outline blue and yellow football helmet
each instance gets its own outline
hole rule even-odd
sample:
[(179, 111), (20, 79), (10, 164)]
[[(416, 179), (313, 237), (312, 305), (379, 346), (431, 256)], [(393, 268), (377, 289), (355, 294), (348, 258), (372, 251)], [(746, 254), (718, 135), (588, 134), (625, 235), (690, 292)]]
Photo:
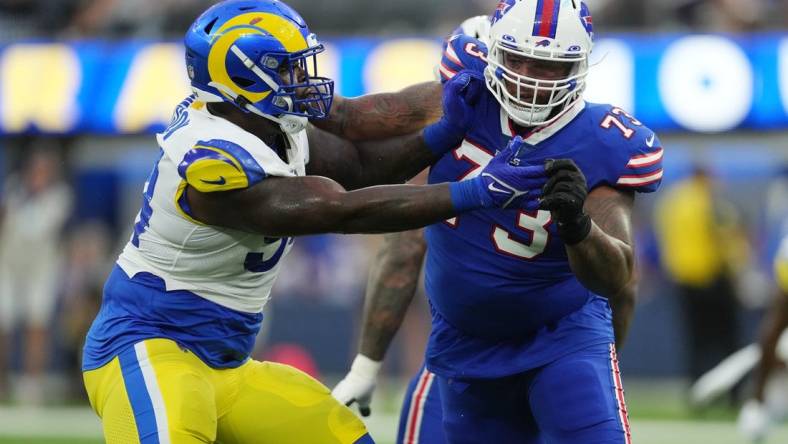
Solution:
[(214, 5), (202, 14), (191, 27), (185, 37), (187, 71), (193, 88), (199, 100), (207, 102), (230, 102), (245, 111), (257, 114), (280, 123), (284, 129), (293, 131), (304, 127), (308, 118), (318, 119), (328, 117), (333, 98), (334, 81), (317, 76), (317, 54), (325, 50), (299, 14), (283, 2), (275, 0), (227, 0)]

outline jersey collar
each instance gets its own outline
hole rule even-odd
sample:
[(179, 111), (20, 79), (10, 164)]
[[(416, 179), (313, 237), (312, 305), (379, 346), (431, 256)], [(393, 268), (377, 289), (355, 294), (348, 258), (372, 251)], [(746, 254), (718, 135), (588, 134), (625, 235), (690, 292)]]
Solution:
[[(585, 101), (581, 99), (560, 114), (560, 117), (551, 123), (540, 127), (536, 127), (526, 134), (521, 134), (526, 143), (533, 145), (543, 142), (571, 123), (584, 109), (586, 105)], [(504, 109), (500, 108), (500, 123), (503, 134), (510, 138), (515, 136), (514, 124)]]

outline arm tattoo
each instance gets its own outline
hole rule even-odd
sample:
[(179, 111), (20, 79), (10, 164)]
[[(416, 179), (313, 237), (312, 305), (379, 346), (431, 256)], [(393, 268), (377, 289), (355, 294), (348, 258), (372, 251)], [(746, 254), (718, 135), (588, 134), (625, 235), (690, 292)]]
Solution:
[(347, 189), (355, 189), (365, 186), (390, 183), (400, 183), (410, 178), (436, 160), (430, 150), (426, 148), (421, 133), (422, 128), (442, 116), (442, 86), (438, 81), (411, 86), (397, 93), (387, 93), (364, 96), (354, 99), (338, 98), (329, 120), (315, 121), (309, 130), (310, 150), (310, 161), (307, 167), (309, 175), (321, 175), (335, 179)]
[(329, 118), (312, 122), (322, 129), (350, 140), (374, 140), (404, 135), (415, 132), (442, 116), (441, 102), (442, 86), (436, 81), (414, 85), (396, 93), (386, 93), (367, 95), (352, 99), (337, 97)]
[(421, 230), (405, 232), (385, 235), (385, 242), (371, 268), (367, 290), (361, 336), (360, 352), (371, 359), (382, 360), (392, 340), (403, 321), (415, 293), (426, 248)]
[(612, 297), (619, 293), (632, 278), (634, 257), (633, 253), (631, 231), (631, 214), (634, 201), (634, 194), (630, 192), (622, 192), (609, 187), (600, 187), (591, 192), (586, 202), (585, 209), (592, 219), (593, 224), (591, 233), (585, 240), (575, 245), (567, 247), (570, 265), (580, 282), (590, 290), (607, 297)]

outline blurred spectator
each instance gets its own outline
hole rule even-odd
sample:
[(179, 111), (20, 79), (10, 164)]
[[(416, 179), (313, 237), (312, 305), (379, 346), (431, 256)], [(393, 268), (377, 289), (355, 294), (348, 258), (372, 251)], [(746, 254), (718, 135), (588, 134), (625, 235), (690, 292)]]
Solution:
[[(66, 31), (70, 37), (108, 37), (179, 38), (198, 14), (219, 0), (0, 0), (0, 40), (11, 41), (36, 37), (56, 37)], [(444, 35), (469, 16), (492, 13), (498, 0), (399, 0), (395, 2), (372, 2), (364, 0), (286, 0), (285, 2), (301, 12), (315, 31), (322, 35), (387, 34), (414, 32)], [(692, 31), (715, 32), (737, 32), (772, 27), (783, 27), (788, 19), (788, 1), (777, 0), (586, 0), (597, 23), (602, 23), (605, 29), (633, 29), (641, 31), (661, 27), (681, 27)]]
[(361, 0), (325, 0), (318, 2), (311, 0), (285, 0), (288, 4), (301, 13), (311, 28), (321, 35), (331, 34), (354, 35), (382, 35), (409, 32), (426, 32), (438, 36), (446, 35), (465, 19), (472, 16), (493, 13), (497, 4), (497, 0), (399, 0), (395, 2), (380, 2)]
[(112, 267), (110, 255), (111, 236), (107, 227), (97, 221), (81, 225), (70, 232), (67, 241), (65, 251), (66, 260), (61, 274), (62, 279), (59, 291), (61, 298), (60, 306), (58, 339), (66, 358), (66, 365), (69, 387), (76, 392), (68, 394), (73, 398), (79, 396), (83, 397), (81, 365), (81, 353), (85, 336), (100, 307), (104, 282)]
[(79, 5), (79, 0), (0, 0), (0, 41), (15, 41), (37, 37), (53, 37), (57, 35), (68, 25), (70, 18), (76, 11)]
[(38, 149), (31, 155), (21, 175), (8, 177), (0, 204), (3, 210), (3, 217), (0, 223), (0, 386), (7, 386), (9, 376), (4, 374), (13, 361), (12, 334), (21, 323), (26, 327), (24, 346), (24, 373), (17, 387), (22, 401), (39, 402), (42, 396), (41, 379), (44, 373), (48, 355), (48, 329), (55, 303), (60, 259), (60, 233), (71, 211), (72, 199), (70, 188), (59, 179), (60, 160), (53, 150)]
[(182, 36), (197, 16), (216, 1), (207, 0), (85, 0), (81, 9), (72, 22), (70, 33), (79, 36), (99, 36), (119, 38), (124, 37), (169, 37)]
[(770, 15), (770, 10), (777, 8), (777, 2), (769, 0), (673, 0), (666, 2), (653, 2), (654, 6), (660, 3), (666, 7), (670, 7), (678, 24), (695, 31), (712, 32), (745, 32), (761, 28), (767, 25)]
[(648, 0), (585, 0), (589, 7), (592, 14), (596, 29), (610, 30), (620, 28), (625, 29), (642, 30), (646, 23), (652, 24), (653, 17), (646, 15)]
[(693, 381), (735, 350), (737, 341), (737, 303), (734, 293), (733, 270), (736, 265), (734, 257), (747, 257), (747, 247), (738, 229), (737, 213), (734, 207), (716, 196), (713, 180), (705, 170), (697, 168), (691, 176), (679, 182), (664, 192), (657, 204), (655, 227), (664, 269), (676, 285), (685, 316), (688, 351), (689, 373)]

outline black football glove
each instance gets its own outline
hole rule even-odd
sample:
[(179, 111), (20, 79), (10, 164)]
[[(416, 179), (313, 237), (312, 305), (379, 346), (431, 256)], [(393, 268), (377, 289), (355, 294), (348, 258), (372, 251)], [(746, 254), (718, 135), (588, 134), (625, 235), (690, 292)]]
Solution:
[(557, 223), (558, 233), (566, 245), (573, 245), (582, 241), (589, 235), (592, 226), (591, 219), (584, 211), (583, 207), (588, 194), (586, 179), (582, 172), (572, 159), (560, 159), (554, 160), (550, 159), (545, 162), (545, 169), (549, 179), (543, 189), (543, 197), (539, 209), (549, 210)]

